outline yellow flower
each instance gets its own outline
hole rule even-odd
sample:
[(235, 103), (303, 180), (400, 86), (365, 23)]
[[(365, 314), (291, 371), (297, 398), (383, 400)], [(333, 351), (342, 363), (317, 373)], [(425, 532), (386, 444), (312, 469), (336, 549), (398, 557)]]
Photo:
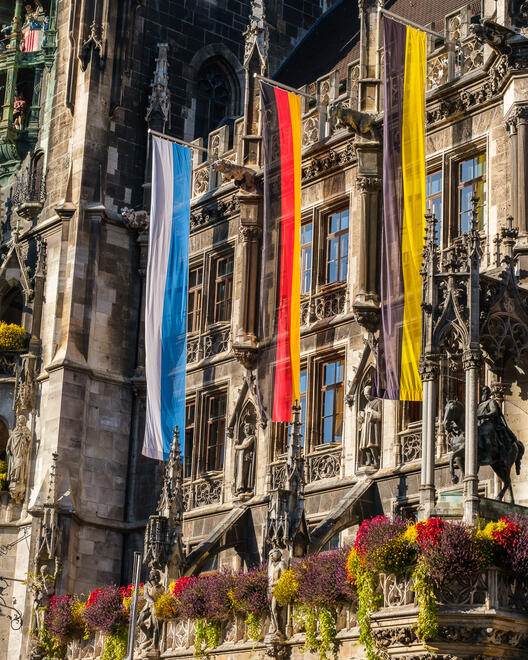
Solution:
[(24, 328), (15, 324), (8, 324), (3, 321), (0, 321), (0, 351), (21, 351), (24, 347), (26, 336), (26, 332)]
[(418, 536), (418, 531), (417, 524), (411, 524), (405, 531), (401, 536), (401, 539), (410, 543), (414, 543)]
[(507, 522), (500, 520), (496, 522), (489, 522), (483, 530), (477, 530), (476, 537), (480, 539), (494, 540), (493, 532), (502, 532), (507, 526)]
[(295, 601), (298, 593), (298, 583), (293, 569), (288, 567), (280, 576), (273, 589), (273, 593), (279, 605), (284, 606)]

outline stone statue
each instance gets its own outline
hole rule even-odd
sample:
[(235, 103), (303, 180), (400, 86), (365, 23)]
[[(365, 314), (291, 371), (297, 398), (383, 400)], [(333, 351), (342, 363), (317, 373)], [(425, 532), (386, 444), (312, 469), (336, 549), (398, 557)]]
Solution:
[(31, 433), (26, 424), (26, 417), (23, 415), (19, 415), (15, 427), (11, 432), (8, 441), (6, 450), (8, 463), (8, 468), (7, 477), (9, 484), (10, 495), (15, 502), (20, 503), (23, 501), (25, 494), (27, 473), (28, 455), (31, 443)]
[(256, 439), (254, 425), (246, 421), (243, 427), (243, 435), (235, 446), (235, 492), (237, 495), (253, 491), (254, 481), (254, 463)]
[[(511, 483), (511, 468), (515, 464), (517, 474), (520, 474), (521, 461), (525, 451), (523, 445), (509, 428), (506, 422), (498, 401), (492, 397), (490, 388), (484, 385), (481, 389), (481, 400), (477, 408), (478, 432), (478, 468), (482, 465), (490, 465), (504, 485), (498, 494), (497, 500), (501, 501), (508, 490), (511, 502), (515, 503)], [(450, 461), (451, 475), (454, 483), (458, 482), (458, 477), (455, 473), (455, 468), (459, 468), (464, 477), (465, 451), (465, 412), (464, 405), (457, 400), (450, 400), (446, 402), (444, 413), (444, 426), (451, 434), (451, 442), (452, 454)]]
[(339, 121), (342, 126), (347, 127), (350, 133), (355, 133), (360, 136), (374, 140), (379, 140), (379, 133), (376, 124), (377, 117), (375, 115), (358, 111), (353, 109), (341, 106), (335, 106), (331, 108), (330, 117), (331, 121)]
[(222, 173), (225, 182), (234, 181), (236, 187), (240, 188), (246, 192), (256, 192), (255, 174), (255, 170), (235, 163), (226, 159), (220, 159), (213, 162), (212, 167), (213, 171)]
[(144, 584), (144, 595), (145, 603), (140, 611), (137, 619), (138, 639), (138, 647), (142, 656), (149, 657), (149, 652), (156, 651), (159, 647), (159, 640), (160, 628), (159, 621), (155, 613), (155, 602), (163, 590), (160, 580), (160, 572), (152, 568), (150, 572), (148, 581)]
[(273, 547), (269, 554), (268, 575), (268, 596), (270, 603), (270, 622), (269, 635), (275, 635), (280, 634), (279, 617), (279, 607), (274, 592), (274, 588), (284, 570), (286, 570), (287, 566), (283, 559), (282, 552), (279, 547)]
[(30, 589), (33, 595), (33, 602), (32, 606), (34, 626), (36, 630), (40, 630), (44, 624), (44, 618), (50, 601), (55, 592), (55, 585), (56, 575), (49, 574), (48, 567), (45, 563), (40, 567), (40, 573), (28, 580)]
[(359, 445), (360, 457), (364, 466), (378, 466), (381, 443), (381, 399), (377, 398), (372, 395), (372, 389), (370, 385), (364, 388), (363, 393), (367, 401), (363, 410), (358, 413), (358, 422), (360, 426), (360, 440)]

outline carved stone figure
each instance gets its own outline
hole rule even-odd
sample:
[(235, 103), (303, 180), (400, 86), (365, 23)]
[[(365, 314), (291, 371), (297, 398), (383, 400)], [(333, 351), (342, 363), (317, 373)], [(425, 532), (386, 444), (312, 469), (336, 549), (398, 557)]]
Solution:
[(219, 159), (212, 164), (213, 171), (222, 173), (226, 182), (233, 180), (236, 186), (247, 192), (255, 192), (255, 171), (250, 168), (237, 164), (225, 159)]
[(235, 494), (239, 494), (251, 492), (254, 486), (254, 463), (256, 439), (254, 426), (246, 421), (243, 427), (243, 434), (234, 448), (235, 452)]
[(23, 501), (25, 495), (28, 458), (28, 454), (31, 442), (31, 433), (26, 424), (26, 417), (23, 415), (19, 415), (15, 427), (10, 434), (6, 449), (8, 462), (8, 469), (7, 476), (9, 483), (9, 489), (11, 497), (15, 502), (20, 503)]
[(342, 126), (347, 127), (350, 133), (354, 133), (368, 139), (375, 140), (379, 140), (379, 133), (376, 124), (376, 116), (372, 114), (361, 112), (350, 108), (339, 106), (334, 106), (331, 110), (330, 115), (331, 121), (339, 121)]
[(282, 555), (282, 551), (277, 547), (273, 547), (269, 554), (268, 575), (268, 596), (270, 603), (270, 622), (269, 635), (276, 635), (280, 633), (279, 618), (279, 607), (274, 592), (274, 587), (277, 584), (282, 573), (287, 567)]
[(44, 619), (50, 600), (55, 592), (55, 585), (56, 575), (51, 575), (46, 564), (43, 564), (40, 569), (40, 573), (28, 580), (28, 585), (33, 595), (33, 602), (32, 606), (33, 616), (33, 624), (36, 630), (40, 630), (44, 624)]
[(152, 568), (150, 572), (148, 581), (144, 584), (144, 595), (145, 603), (139, 613), (137, 621), (138, 635), (138, 648), (140, 652), (140, 657), (151, 657), (151, 652), (157, 652), (158, 654), (160, 629), (159, 621), (155, 613), (155, 602), (163, 590), (160, 580), (160, 572)]
[[(482, 465), (490, 465), (504, 485), (496, 498), (501, 501), (508, 490), (512, 504), (514, 500), (511, 484), (511, 468), (515, 464), (517, 474), (520, 474), (521, 461), (525, 450), (523, 445), (509, 428), (506, 422), (499, 404), (492, 396), (489, 388), (485, 385), (481, 390), (481, 401), (477, 408), (478, 430), (478, 468)], [(457, 483), (459, 479), (454, 470), (458, 468), (464, 477), (465, 447), (465, 411), (464, 406), (459, 400), (448, 400), (445, 406), (444, 415), (444, 426), (451, 435), (451, 441), (452, 453), (450, 461), (450, 469), (453, 482)]]
[(360, 439), (359, 443), (360, 459), (363, 465), (368, 466), (377, 466), (379, 463), (379, 455), (381, 443), (381, 399), (377, 398), (372, 395), (372, 389), (370, 385), (364, 388), (363, 393), (367, 401), (363, 410), (358, 413), (358, 422), (360, 426)]

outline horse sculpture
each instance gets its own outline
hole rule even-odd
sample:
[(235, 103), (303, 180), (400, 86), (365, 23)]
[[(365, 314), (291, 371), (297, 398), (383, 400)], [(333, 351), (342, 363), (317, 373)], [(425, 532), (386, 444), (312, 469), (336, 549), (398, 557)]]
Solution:
[[(483, 395), (477, 413), (479, 422), (478, 429), (478, 469), (482, 465), (490, 465), (501, 481), (503, 485), (497, 497), (500, 502), (508, 490), (510, 501), (514, 504), (514, 498), (511, 483), (511, 468), (515, 463), (517, 476), (520, 474), (521, 461), (524, 453), (524, 447), (508, 427), (497, 403), (490, 395), (489, 388), (482, 388)], [(464, 478), (465, 452), (465, 411), (464, 406), (459, 400), (448, 400), (445, 406), (443, 423), (446, 430), (451, 432), (451, 443), (452, 453), (450, 459), (450, 471), (453, 482), (458, 483), (459, 479), (455, 472), (458, 467)], [(491, 411), (487, 410), (488, 403), (492, 406)]]

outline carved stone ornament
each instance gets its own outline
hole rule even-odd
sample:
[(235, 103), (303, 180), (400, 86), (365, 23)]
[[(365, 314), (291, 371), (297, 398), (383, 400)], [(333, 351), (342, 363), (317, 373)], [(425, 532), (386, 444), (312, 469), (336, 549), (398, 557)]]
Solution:
[(31, 445), (32, 435), (29, 429), (26, 425), (26, 417), (23, 415), (18, 415), (15, 428), (10, 433), (6, 448), (8, 466), (7, 477), (9, 484), (9, 490), (11, 498), (17, 503), (21, 503), (25, 498), (29, 455)]
[(124, 206), (120, 211), (123, 221), (127, 227), (133, 230), (137, 230), (140, 234), (148, 230), (150, 221), (149, 214), (146, 210), (134, 210)]
[(91, 23), (88, 36), (82, 44), (79, 54), (79, 58), (81, 62), (81, 70), (85, 71), (93, 56), (100, 69), (104, 68), (105, 59), (104, 50), (104, 45), (103, 28), (95, 20)]
[(248, 27), (244, 33), (245, 40), (244, 65), (247, 69), (252, 54), (255, 50), (258, 54), (260, 62), (260, 73), (264, 75), (267, 69), (269, 44), (269, 33), (267, 24), (265, 18), (265, 13), (264, 0), (251, 0), (251, 8), (250, 21)]
[(378, 116), (370, 113), (366, 113), (338, 105), (331, 108), (330, 115), (330, 120), (339, 126), (346, 127), (350, 133), (353, 133), (360, 137), (375, 141), (379, 141), (380, 137), (379, 124), (379, 120)]
[(144, 585), (143, 597), (145, 602), (138, 615), (137, 622), (138, 635), (137, 640), (137, 652), (136, 657), (141, 658), (145, 658), (152, 657), (150, 652), (159, 650), (160, 632), (160, 623), (155, 611), (155, 602), (164, 590), (161, 584), (159, 571), (152, 569), (150, 572), (148, 581)]
[(375, 467), (379, 466), (379, 459), (381, 444), (382, 399), (373, 396), (370, 384), (364, 388), (363, 393), (365, 404), (358, 414), (359, 440), (358, 446), (359, 454), (359, 461), (362, 466)]
[(255, 177), (255, 170), (232, 162), (232, 161), (225, 159), (220, 159), (213, 162), (212, 167), (213, 171), (222, 173), (224, 182), (234, 181), (235, 186), (248, 193), (256, 192)]
[(309, 180), (344, 165), (350, 164), (356, 160), (356, 156), (353, 141), (351, 139), (346, 145), (345, 150), (337, 151), (331, 149), (324, 155), (319, 156), (312, 158), (306, 166), (302, 168), (302, 180)]
[(166, 43), (158, 43), (158, 56), (156, 59), (156, 66), (151, 86), (152, 91), (149, 97), (145, 120), (150, 123), (156, 113), (161, 117), (163, 124), (170, 123), (170, 114), (171, 108), (169, 84), (168, 71), (168, 53), (169, 45)]
[(240, 425), (238, 442), (234, 445), (235, 479), (235, 495), (241, 495), (252, 492), (254, 487), (255, 471), (256, 444), (255, 425), (251, 422), (256, 416), (251, 405), (246, 411), (241, 421)]
[(237, 195), (232, 194), (229, 198), (218, 200), (215, 206), (202, 206), (191, 213), (191, 222), (190, 226), (191, 232), (196, 231), (202, 228), (226, 219), (240, 210), (240, 203)]
[(430, 110), (426, 111), (426, 123), (429, 125), (450, 119), (453, 115), (465, 113), (469, 110), (475, 108), (484, 103), (493, 99), (498, 95), (506, 81), (509, 68), (524, 68), (526, 65), (526, 58), (518, 58), (512, 61), (506, 55), (502, 55), (493, 65), (488, 72), (487, 78), (479, 87), (472, 91), (465, 90), (456, 95), (444, 98)]
[(361, 193), (365, 193), (378, 190), (382, 187), (382, 180), (380, 177), (370, 176), (358, 176), (356, 180), (356, 184), (358, 188)]
[(178, 429), (175, 429), (169, 457), (165, 464), (163, 483), (157, 509), (157, 515), (150, 516), (145, 532), (144, 553), (144, 562), (150, 566), (159, 569), (164, 569), (170, 562), (174, 564), (173, 568), (178, 572), (183, 564), (182, 533), (184, 504), (183, 499), (183, 469), (180, 450)]

